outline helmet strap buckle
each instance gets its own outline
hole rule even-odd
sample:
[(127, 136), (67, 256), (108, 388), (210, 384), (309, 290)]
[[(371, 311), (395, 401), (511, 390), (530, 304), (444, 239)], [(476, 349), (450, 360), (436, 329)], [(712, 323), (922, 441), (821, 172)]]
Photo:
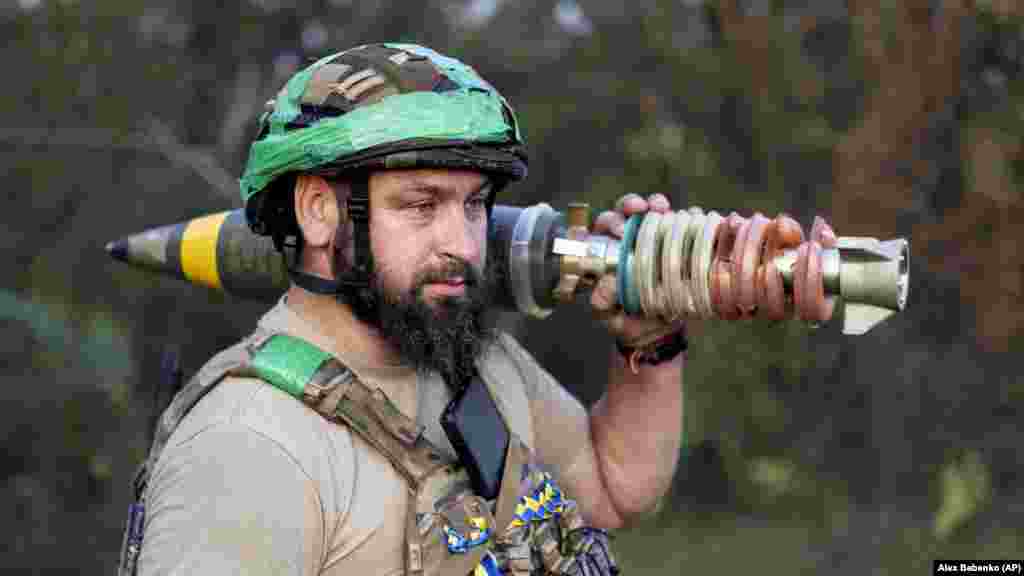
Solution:
[(364, 172), (353, 174), (351, 185), (351, 191), (347, 199), (347, 210), (349, 219), (353, 223), (354, 259), (355, 278), (344, 282), (344, 285), (356, 288), (367, 288), (369, 283), (370, 257), (371, 249), (369, 231), (369, 192), (368, 187), (369, 175)]

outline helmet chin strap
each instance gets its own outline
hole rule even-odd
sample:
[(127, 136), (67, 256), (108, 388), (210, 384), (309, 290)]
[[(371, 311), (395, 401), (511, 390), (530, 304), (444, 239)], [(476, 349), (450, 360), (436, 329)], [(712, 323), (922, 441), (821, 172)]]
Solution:
[[(349, 278), (341, 280), (329, 280), (303, 272), (291, 266), (287, 267), (289, 276), (295, 284), (310, 292), (322, 295), (335, 295), (347, 292), (351, 293), (370, 286), (370, 273), (369, 202), (368, 182), (369, 176), (366, 172), (354, 173), (351, 182), (351, 192), (347, 199), (347, 214), (353, 224), (354, 248), (354, 260), (353, 273)], [(302, 252), (296, 254), (296, 261), (300, 258)], [(301, 251), (301, 241), (298, 248)]]

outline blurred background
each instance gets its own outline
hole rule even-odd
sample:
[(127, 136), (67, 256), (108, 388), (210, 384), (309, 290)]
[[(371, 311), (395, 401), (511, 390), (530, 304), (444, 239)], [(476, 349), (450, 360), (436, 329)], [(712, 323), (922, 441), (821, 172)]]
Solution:
[[(792, 214), (808, 227), (815, 213), (827, 217), (839, 234), (911, 239), (911, 291), (908, 309), (862, 337), (843, 337), (834, 323), (812, 331), (800, 325), (693, 323), (686, 377), (686, 450), (671, 491), (657, 514), (615, 540), (627, 575), (700, 572), (786, 574), (929, 574), (932, 558), (1021, 557), (1024, 546), (1024, 501), (1020, 485), (1024, 443), (1017, 407), (1024, 403), (1024, 317), (1021, 183), (1024, 178), (1024, 7), (1015, 0), (767, 0), (675, 1), (499, 0), (134, 1), (7, 0), (0, 5), (4, 86), (0, 93), (0, 164), (5, 175), (0, 282), (0, 439), (0, 524), (7, 539), (0, 567), (10, 573), (110, 573), (115, 566), (134, 468), (144, 458), (164, 352), (178, 352), (186, 378), (213, 354), (248, 333), (268, 303), (239, 301), (172, 279), (158, 278), (109, 259), (102, 248), (108, 240), (240, 205), (236, 183), (263, 103), (308, 59), (362, 43), (389, 40), (423, 43), (472, 64), (507, 96), (519, 112), (531, 154), (530, 177), (499, 199), (512, 204), (587, 202), (602, 210), (626, 192), (668, 194), (676, 207)], [(540, 322), (511, 316), (504, 321), (553, 374), (587, 403), (605, 388), (607, 340), (581, 301)]]

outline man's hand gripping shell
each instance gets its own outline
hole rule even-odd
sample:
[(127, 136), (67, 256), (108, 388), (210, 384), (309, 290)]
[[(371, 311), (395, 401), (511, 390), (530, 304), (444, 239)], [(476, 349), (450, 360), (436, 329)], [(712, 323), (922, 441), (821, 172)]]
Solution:
[[(794, 315), (804, 321), (814, 324), (830, 320), (834, 307), (834, 298), (825, 296), (822, 274), (822, 250), (835, 246), (836, 237), (831, 227), (820, 217), (815, 218), (808, 242), (798, 222), (784, 214), (770, 220), (758, 212), (750, 218), (743, 218), (734, 212), (721, 221), (714, 233), (715, 249), (708, 278), (711, 310), (715, 316), (730, 320), (753, 319), (781, 320)], [(618, 304), (616, 276), (609, 274), (601, 278), (591, 296), (591, 306), (606, 328), (625, 345), (639, 347), (682, 328), (686, 317), (672, 319), (627, 315)], [(614, 210), (603, 212), (596, 219), (593, 233), (622, 239), (626, 220), (633, 215), (649, 212), (669, 213), (672, 209), (665, 195), (655, 194), (645, 199), (634, 193), (619, 199)], [(773, 262), (774, 257), (794, 248), (798, 254), (793, 270), (793, 290), (791, 295), (785, 294), (782, 276)]]

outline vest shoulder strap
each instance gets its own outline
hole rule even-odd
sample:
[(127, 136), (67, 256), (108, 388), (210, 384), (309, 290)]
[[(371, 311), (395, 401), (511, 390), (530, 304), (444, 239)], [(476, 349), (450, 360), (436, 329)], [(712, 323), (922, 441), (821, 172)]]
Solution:
[(387, 458), (404, 477), (414, 492), (427, 476), (452, 462), (442, 452), (427, 441), (423, 434), (425, 428), (403, 414), (379, 388), (371, 388), (332, 355), (306, 341), (287, 334), (274, 334), (251, 349), (251, 361), (231, 371), (235, 375), (259, 378), (300, 400), (329, 420), (343, 424)]

